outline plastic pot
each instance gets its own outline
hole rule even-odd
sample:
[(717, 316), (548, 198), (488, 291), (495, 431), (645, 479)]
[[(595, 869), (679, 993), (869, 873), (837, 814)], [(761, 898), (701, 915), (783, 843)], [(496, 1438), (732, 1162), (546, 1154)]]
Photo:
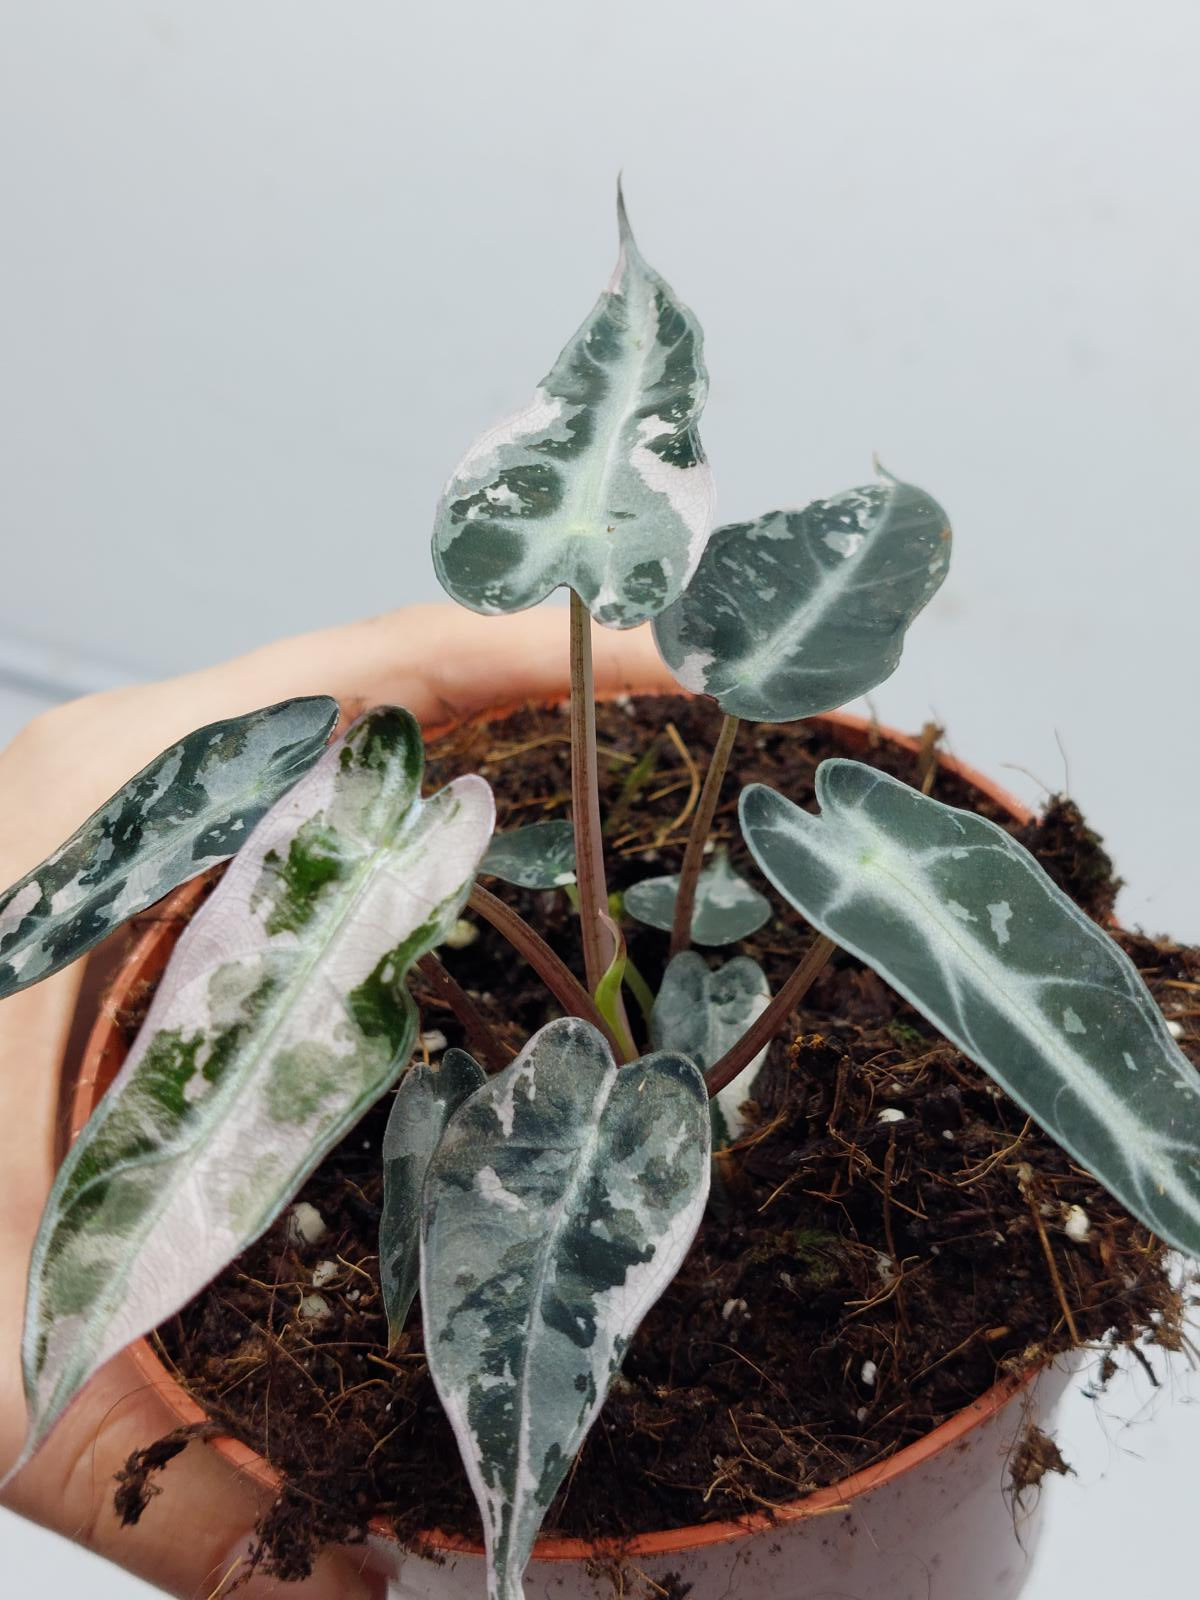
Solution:
[[(1032, 1422), (1044, 1422), (1068, 1381), (1068, 1371), (1050, 1366), (1001, 1382), (927, 1435), (875, 1466), (766, 1515), (642, 1534), (614, 1546), (551, 1536), (539, 1538), (526, 1578), (527, 1593), (564, 1600), (611, 1600), (634, 1584), (642, 1595), (679, 1594), (678, 1584), (689, 1585), (691, 1600), (724, 1600), (753, 1593), (757, 1600), (1012, 1600), (1023, 1588), (1039, 1530), (1038, 1496), (1019, 1506), (1006, 1488), (1006, 1465), (1014, 1445)], [(203, 879), (184, 886), (134, 923), (135, 941), (110, 987), (87, 1044), (71, 1110), (70, 1137), (75, 1138), (124, 1061), (126, 1042), (117, 1018), (161, 973), (207, 882)], [(482, 1547), (432, 1529), (416, 1549), (401, 1547), (383, 1523), (371, 1525), (368, 1563), (388, 1576), (392, 1600), (482, 1600), (486, 1590)], [(184, 1424), (204, 1421), (204, 1413), (143, 1338), (131, 1350), (138, 1367)], [(839, 731), (839, 741), (850, 753), (865, 752), (875, 738), (915, 751), (915, 740), (845, 713), (812, 719)], [(956, 773), (1022, 823), (1028, 810), (984, 776), (944, 755), (938, 764)], [(232, 1464), (269, 1487), (278, 1479), (266, 1461), (237, 1441), (223, 1439), (212, 1444)]]

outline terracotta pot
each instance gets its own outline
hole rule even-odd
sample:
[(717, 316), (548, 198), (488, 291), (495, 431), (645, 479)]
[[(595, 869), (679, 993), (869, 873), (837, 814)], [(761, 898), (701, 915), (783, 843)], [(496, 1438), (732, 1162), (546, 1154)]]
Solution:
[[(1068, 1370), (1051, 1367), (1001, 1382), (923, 1438), (879, 1464), (768, 1515), (638, 1535), (616, 1547), (545, 1535), (539, 1539), (526, 1579), (528, 1593), (609, 1600), (623, 1587), (618, 1570), (661, 1586), (670, 1575), (691, 1586), (692, 1600), (722, 1600), (751, 1592), (760, 1600), (1011, 1600), (1023, 1588), (1038, 1532), (1037, 1496), (1020, 1508), (1004, 1488), (1005, 1464), (1016, 1441), (1032, 1420), (1043, 1420), (1067, 1384)], [(116, 1019), (145, 986), (157, 982), (188, 919), (206, 892), (207, 877), (184, 886), (135, 923), (135, 942), (108, 992), (88, 1041), (72, 1106), (69, 1135), (74, 1140), (122, 1064), (127, 1049)], [(402, 1548), (382, 1522), (370, 1530), (370, 1563), (389, 1577), (392, 1600), (482, 1600), (486, 1590), (481, 1546), (433, 1529), (418, 1551)], [(130, 1351), (140, 1370), (185, 1424), (204, 1421), (204, 1413), (143, 1338)], [(811, 720), (839, 730), (839, 741), (849, 752), (867, 752), (874, 736), (913, 751), (917, 741), (840, 712)], [(1027, 808), (979, 773), (943, 755), (938, 765), (959, 775), (1021, 822), (1029, 819)], [(279, 1480), (267, 1462), (238, 1441), (224, 1439), (212, 1445), (233, 1465), (270, 1488)]]

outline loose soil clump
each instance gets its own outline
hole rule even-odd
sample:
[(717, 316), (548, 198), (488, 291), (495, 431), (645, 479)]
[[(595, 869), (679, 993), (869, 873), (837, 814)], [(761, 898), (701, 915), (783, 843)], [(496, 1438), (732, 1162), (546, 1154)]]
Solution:
[[(1182, 1344), (1183, 1301), (1162, 1246), (975, 1067), (869, 970), (840, 952), (809, 993), (795, 1031), (773, 1045), (743, 1139), (721, 1163), (710, 1210), (682, 1270), (635, 1337), (606, 1405), (546, 1521), (546, 1531), (607, 1540), (774, 1509), (882, 1459), (944, 1421), (1006, 1374), (1023, 1372), (1080, 1342)], [(326, 1233), (308, 1244), (282, 1219), (155, 1336), (168, 1365), (223, 1429), (270, 1460), (284, 1486), (260, 1527), (261, 1557), (278, 1576), (303, 1576), (322, 1542), (362, 1538), (369, 1520), (382, 1517), (407, 1541), (432, 1527), (479, 1539), (479, 1516), (423, 1357), (419, 1310), (390, 1354), (377, 1274), (381, 1139), (390, 1096), (321, 1165), (299, 1197), (319, 1211)], [(611, 890), (677, 867), (718, 716), (709, 705), (681, 697), (614, 702), (599, 708), (598, 729)], [(567, 813), (570, 789), (568, 720), (558, 710), (524, 709), (496, 722), (469, 724), (430, 746), (429, 788), (467, 770), (481, 771), (495, 788), (501, 829)], [(740, 870), (757, 879), (736, 827), (736, 795), (746, 782), (765, 781), (810, 808), (818, 761), (851, 752), (910, 783), (929, 779), (930, 759), (878, 738), (865, 753), (818, 724), (743, 727), (713, 832)], [(1101, 845), (1070, 801), (1053, 800), (1042, 819), (1021, 827), (935, 760), (931, 793), (1002, 822), (1097, 921), (1110, 917), (1117, 884)], [(487, 925), (470, 945), (441, 953), (510, 1051), (557, 1013), (540, 982)], [(1180, 1018), (1183, 1050), (1200, 1066), (1200, 952), (1117, 931), (1166, 1014)], [(759, 959), (776, 988), (792, 970), (811, 936), (784, 907), (740, 951)], [(578, 932), (565, 894), (533, 894), (492, 883), (575, 966)], [(630, 956), (654, 987), (665, 965), (667, 936), (632, 924), (627, 928)], [(423, 1030), (464, 1044), (459, 1024), (434, 996), (421, 994)], [(146, 1504), (148, 1463), (132, 1461), (123, 1494), (133, 1516)]]

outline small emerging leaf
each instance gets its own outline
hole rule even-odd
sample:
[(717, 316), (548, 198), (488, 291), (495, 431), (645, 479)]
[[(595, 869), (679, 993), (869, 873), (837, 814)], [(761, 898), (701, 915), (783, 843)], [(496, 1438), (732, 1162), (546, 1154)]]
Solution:
[[(765, 924), (771, 914), (770, 902), (730, 867), (726, 848), (717, 847), (711, 865), (699, 873), (691, 927), (692, 942), (708, 946), (727, 945), (748, 937)], [(677, 874), (643, 880), (626, 890), (623, 898), (624, 908), (636, 921), (670, 932), (680, 882)]]
[(568, 820), (546, 820), (494, 836), (479, 870), (517, 886), (533, 890), (544, 890), (567, 887), (575, 883), (575, 847), (573, 826)]
[[(667, 968), (651, 1016), (650, 1035), (654, 1049), (669, 1049), (687, 1055), (704, 1074), (734, 1046), (769, 1003), (771, 991), (765, 973), (753, 959), (739, 956), (711, 970), (699, 954), (689, 951), (674, 956)], [(767, 1053), (766, 1047), (712, 1099), (714, 1142), (719, 1148), (736, 1140), (746, 1125), (740, 1107), (753, 1095), (753, 1083)]]
[(423, 759), (419, 728), (408, 712), (383, 708), (363, 717), (267, 815), (180, 941), (129, 1057), (62, 1165), (42, 1219), (31, 1264), (23, 1358), (31, 1421), (27, 1455), (93, 1372), (120, 1349), (173, 1313), (266, 1228), (329, 1149), (388, 1087), (412, 1050), (416, 1012), (403, 980), (410, 965), (449, 933), (470, 888), (494, 821), (491, 792), (481, 777), (462, 777), (424, 802), (419, 798)]
[(861, 763), (838, 759), (822, 762), (815, 783), (821, 815), (812, 816), (763, 785), (747, 787), (741, 798), (742, 831), (762, 870), (792, 905), (823, 933), (866, 962), (996, 1080), (1055, 1140), (1164, 1240), (1200, 1257), (1200, 1076), (1173, 1041), (1159, 1010), (1128, 957), (1044, 873), (1032, 856), (994, 823), (936, 801)]
[(900, 660), (906, 629), (939, 588), (950, 562), (950, 528), (944, 512), (929, 495), (886, 476), (880, 483), (858, 488), (797, 511), (774, 511), (752, 522), (727, 525), (714, 533), (686, 593), (654, 621), (655, 637), (664, 659), (684, 687), (713, 696), (726, 714), (759, 721), (790, 721), (846, 704), (889, 677)]
[(540, 1030), (513, 1063), (472, 1096), (449, 1123), (426, 1182), (421, 1260), (421, 1292), (427, 1356), (482, 1514), (493, 1600), (522, 1600), (521, 1578), (543, 1516), (597, 1414), (635, 1329), (677, 1272), (701, 1219), (709, 1185), (710, 1142), (705, 1086), (694, 1064), (675, 1054), (653, 1054), (618, 1070), (600, 1033), (579, 1019), (564, 1018)]
[(432, 538), (438, 579), (454, 600), (482, 613), (515, 612), (536, 604), (556, 588), (568, 584), (604, 625), (627, 629), (643, 622), (677, 599), (694, 571), (711, 528), (713, 488), (696, 429), (708, 390), (699, 325), (661, 277), (642, 260), (619, 197), (620, 255), (611, 282), (527, 405), (480, 436), (452, 475), (439, 506)]
[(439, 1064), (414, 1063), (402, 1079), (394, 1097), (382, 1141), (383, 1193), (379, 1241), (380, 1282), (392, 1349), (397, 1344), (418, 1286), (422, 1190), (430, 1163), (450, 1117), (472, 1093), (486, 1082), (486, 1074), (467, 1052), (457, 1048), (446, 1051)]
[(239, 851), (260, 818), (317, 760), (338, 717), (337, 703), (325, 696), (289, 700), (250, 714), (203, 727), (164, 751), (109, 799), (50, 857), (0, 896), (0, 1000), (58, 971), (176, 887)]

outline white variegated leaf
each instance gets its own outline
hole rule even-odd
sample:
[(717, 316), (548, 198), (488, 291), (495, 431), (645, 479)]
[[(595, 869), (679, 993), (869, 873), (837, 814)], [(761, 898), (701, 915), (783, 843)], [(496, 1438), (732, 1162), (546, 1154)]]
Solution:
[(747, 787), (741, 798), (742, 831), (763, 872), (811, 923), (871, 966), (982, 1067), (1064, 1148), (1163, 1240), (1200, 1257), (1200, 1076), (1173, 1041), (1159, 1010), (1130, 960), (1045, 874), (1031, 855), (998, 826), (974, 814), (950, 808), (863, 764), (840, 759), (823, 762), (816, 777), (820, 816), (810, 815), (763, 785)]
[(678, 1270), (702, 1217), (709, 1182), (710, 1138), (705, 1086), (695, 1065), (679, 1055), (656, 1053), (618, 1069), (600, 1032), (576, 1018), (564, 1018), (542, 1029), (509, 1067), (487, 1081), (451, 1119), (426, 1180), (421, 1258), (421, 1294), (428, 1361), (482, 1513), (493, 1600), (522, 1600), (521, 1577), (543, 1517), (597, 1413), (635, 1329)]
[(53, 855), (0, 895), (0, 999), (53, 974), (96, 945), (118, 927), (182, 883), (236, 853), (264, 813), (318, 759), (337, 719), (337, 703), (325, 696), (292, 700), (201, 728), (164, 751), (99, 808)]
[[(771, 913), (770, 902), (730, 867), (726, 848), (718, 847), (709, 866), (699, 873), (692, 918), (691, 938), (694, 943), (709, 946), (727, 945), (748, 937), (765, 924)], [(624, 909), (637, 921), (665, 931), (671, 931), (679, 885), (679, 875), (668, 875), (644, 880), (626, 890), (623, 897)]]
[(379, 1242), (380, 1282), (391, 1347), (396, 1346), (418, 1287), (422, 1192), (427, 1171), (450, 1116), (474, 1092), (486, 1082), (486, 1074), (466, 1051), (450, 1048), (436, 1064), (414, 1063), (399, 1083), (388, 1118), (382, 1144), (383, 1188)]
[(708, 391), (699, 324), (662, 278), (641, 258), (619, 197), (620, 255), (611, 282), (527, 405), (483, 434), (454, 471), (438, 508), (432, 542), (438, 578), (452, 597), (473, 610), (486, 613), (519, 611), (535, 604), (564, 584), (574, 589), (600, 623), (624, 629), (642, 623), (678, 598), (695, 569), (712, 523), (713, 488), (696, 427)]
[[(651, 1014), (650, 1039), (655, 1049), (673, 1050), (688, 1056), (706, 1074), (740, 1039), (769, 1003), (771, 991), (766, 975), (753, 959), (738, 956), (712, 970), (697, 952), (687, 951), (677, 954), (668, 965)], [(737, 1076), (712, 1099), (714, 1142), (719, 1148), (734, 1141), (746, 1128), (741, 1105), (753, 1096), (754, 1081), (767, 1053), (766, 1046)]]
[(574, 828), (568, 820), (546, 820), (494, 836), (481, 866), (481, 873), (492, 875), (517, 886), (533, 890), (544, 890), (566, 887), (575, 883), (575, 851)]
[(381, 709), (365, 715), (265, 817), (182, 937), (128, 1059), (59, 1170), (37, 1237), (31, 1267), (23, 1355), (31, 1422), (27, 1451), (35, 1447), (82, 1384), (109, 1357), (178, 1309), (267, 1226), (327, 1151), (387, 1088), (411, 1052), (416, 1013), (403, 981), (408, 967), (449, 932), (469, 891), (493, 825), (492, 793), (483, 779), (469, 775), (421, 801), (422, 745), (416, 721), (404, 710)]
[(879, 483), (855, 489), (796, 511), (773, 511), (751, 522), (728, 525), (715, 531), (684, 596), (655, 619), (654, 632), (663, 658), (684, 687), (713, 696), (726, 714), (757, 721), (790, 721), (844, 705), (889, 677), (899, 663), (906, 630), (941, 585), (949, 564), (951, 531), (941, 506), (921, 491), (883, 474)]

